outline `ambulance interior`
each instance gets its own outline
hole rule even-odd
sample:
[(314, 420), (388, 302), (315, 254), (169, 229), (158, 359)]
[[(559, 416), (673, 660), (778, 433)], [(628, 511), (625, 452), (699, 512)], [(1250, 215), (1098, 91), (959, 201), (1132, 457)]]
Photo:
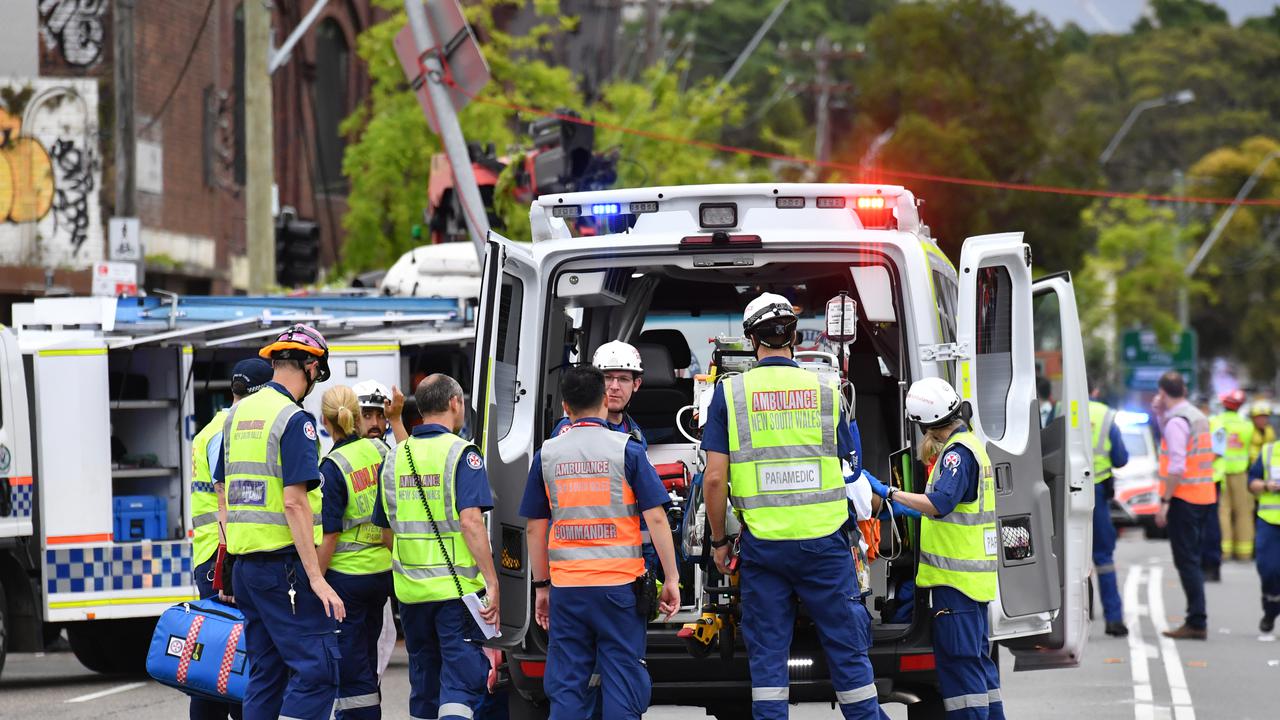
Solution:
[[(719, 362), (718, 373), (747, 368), (755, 360), (748, 346), (738, 355), (718, 351), (715, 337), (742, 336), (741, 313), (749, 301), (765, 290), (787, 296), (799, 310), (800, 351), (841, 352), (824, 334), (827, 302), (844, 291), (858, 304), (857, 338), (843, 349), (866, 469), (888, 482), (891, 454), (910, 442), (900, 409), (906, 378), (900, 296), (894, 269), (885, 261), (834, 262), (830, 255), (815, 254), (798, 262), (793, 252), (786, 261), (771, 262), (759, 254), (751, 267), (705, 269), (679, 266), (664, 258), (601, 270), (598, 258), (592, 267), (569, 265), (552, 278), (545, 349), (547, 374), (535, 436), (545, 438), (562, 415), (556, 371), (569, 363), (588, 362), (600, 344), (621, 338), (639, 349), (645, 371), (641, 387), (634, 394), (627, 411), (642, 429), (649, 444), (649, 455), (670, 490), (674, 505), (667, 516), (675, 534), (677, 557), (682, 567), (683, 621), (697, 614), (702, 576), (701, 531), (690, 509), (690, 483), (696, 486), (701, 468), (696, 440), (700, 436), (697, 408), (705, 407), (712, 385), (705, 381), (712, 362)], [(898, 519), (896, 533), (888, 521), (881, 522), (880, 558), (870, 565), (872, 594), (867, 603), (880, 627), (876, 635), (892, 636), (910, 627), (909, 607), (892, 623), (898, 584), (914, 577), (914, 553), (899, 540), (914, 534), (904, 519)], [(689, 468), (682, 478), (678, 462)]]

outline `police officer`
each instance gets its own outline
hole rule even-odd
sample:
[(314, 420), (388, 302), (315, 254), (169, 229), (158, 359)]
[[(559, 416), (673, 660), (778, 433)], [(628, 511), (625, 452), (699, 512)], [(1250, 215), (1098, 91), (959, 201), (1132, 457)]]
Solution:
[[(225, 483), (213, 483), (214, 473), (222, 463), (222, 430), (230, 410), (224, 409), (216, 413), (213, 419), (197, 433), (192, 442), (192, 479), (190, 492), (192, 517), (194, 578), (201, 599), (217, 596), (213, 581), (218, 546), (222, 541), (226, 518)], [(266, 385), (272, 378), (272, 365), (259, 358), (241, 360), (232, 368), (231, 387), (233, 405)], [(190, 720), (224, 720), (229, 715), (238, 719), (242, 715), (240, 706), (197, 698), (192, 696), (190, 708)]]
[(366, 380), (358, 383), (351, 388), (356, 396), (358, 401), (361, 413), (359, 425), (361, 434), (368, 438), (384, 441), (387, 434), (389, 420), (386, 409), (392, 400), (392, 393), (381, 383), (375, 380)]
[(1276, 617), (1280, 614), (1280, 444), (1273, 441), (1263, 447), (1258, 458), (1248, 470), (1249, 490), (1258, 497), (1258, 514), (1256, 526), (1256, 565), (1261, 581), (1263, 616), (1258, 628), (1264, 633), (1271, 633), (1274, 629)]
[(797, 336), (797, 317), (788, 299), (766, 292), (747, 305), (742, 325), (760, 361), (754, 369), (722, 381), (715, 389), (701, 443), (708, 457), (703, 487), (717, 566), (727, 575), (731, 539), (725, 536), (726, 489), (745, 527), (741, 537), (741, 610), (752, 680), (752, 709), (755, 719), (787, 718), (789, 691), (788, 659), (794, 627), (797, 596), (813, 619), (827, 657), (836, 697), (845, 718), (881, 718), (873, 672), (867, 653), (871, 642), (870, 615), (861, 601), (850, 542), (842, 529), (849, 516), (841, 460), (852, 456), (853, 443), (839, 398), (839, 386), (797, 366), (791, 356)]
[(381, 483), (381, 499), (374, 514), (374, 523), (393, 532), (392, 573), (410, 664), (410, 717), (415, 718), (472, 718), (485, 693), (490, 666), (482, 647), (484, 637), (461, 597), (483, 591), (488, 604), (480, 611), (484, 622), (499, 625), (499, 587), (483, 513), (494, 504), (480, 453), (472, 444), (458, 436), (466, 418), (462, 387), (451, 377), (437, 373), (424, 378), (414, 393), (423, 421), (405, 441), (399, 443), (384, 466)]
[(1210, 419), (1215, 431), (1215, 443), (1222, 446), (1221, 456), (1214, 462), (1214, 475), (1219, 484), (1218, 516), (1221, 533), (1221, 555), (1243, 561), (1251, 558), (1254, 551), (1254, 497), (1249, 493), (1246, 475), (1249, 465), (1249, 450), (1255, 427), (1240, 411), (1246, 400), (1243, 390), (1236, 389), (1220, 398), (1225, 411)]
[[(623, 341), (611, 341), (601, 345), (593, 355), (592, 365), (604, 373), (608, 413), (605, 419), (609, 428), (629, 435), (637, 441), (647, 451), (648, 444), (641, 428), (626, 410), (635, 392), (640, 389), (643, 381), (643, 368), (641, 356), (635, 347)], [(552, 430), (553, 436), (567, 432), (572, 423), (566, 416), (560, 420)]]
[(320, 536), (321, 493), (317, 433), (314, 418), (299, 405), (316, 384), (329, 378), (328, 347), (318, 330), (296, 323), (258, 353), (273, 363), (273, 381), (232, 408), (223, 429), (228, 513), (227, 534), (228, 551), (237, 557), (233, 574), (236, 600), (245, 617), (245, 639), (251, 669), (243, 705), (245, 720), (275, 719), (328, 720), (337, 691), (338, 659), (337, 623), (345, 617), (344, 604), (325, 579), (315, 550)]
[(1113, 468), (1124, 467), (1128, 462), (1128, 454), (1119, 426), (1115, 423), (1116, 411), (1094, 398), (1088, 405), (1092, 435), (1095, 493), (1095, 503), (1093, 511), (1093, 561), (1105, 617), (1105, 633), (1118, 637), (1127, 636), (1128, 631), (1124, 621), (1123, 604), (1117, 585), (1114, 555), (1117, 533), (1111, 518), (1109, 502), (1114, 493)]
[(335, 442), (320, 466), (324, 491), (322, 511), (323, 538), (319, 551), (319, 562), (326, 571), (325, 577), (343, 601), (347, 615), (339, 626), (340, 678), (336, 711), (337, 720), (376, 720), (381, 717), (379, 685), (377, 669), (378, 643), (384, 620), (383, 610), (392, 591), (390, 551), (384, 542), (383, 530), (371, 522), (378, 497), (378, 478), (388, 449), (380, 437), (372, 438), (358, 433), (361, 408), (351, 387), (335, 386), (324, 392), (321, 404), (323, 425)]
[[(640, 514), (645, 516), (667, 577), (677, 577), (673, 541), (663, 507), (669, 496), (637, 441), (606, 426), (606, 398), (602, 371), (590, 365), (565, 369), (558, 385), (565, 410), (572, 422), (570, 431), (547, 440), (534, 456), (519, 513), (528, 519), (527, 530), (530, 568), (536, 593), (535, 620), (550, 633), (544, 686), (551, 703), (551, 720), (579, 720), (592, 714), (594, 703), (588, 688), (592, 671), (600, 669), (604, 717), (610, 720), (638, 720), (648, 707), (651, 681), (643, 663), (646, 647), (644, 608), (638, 606), (636, 579), (646, 573), (641, 549)], [(668, 619), (679, 607), (678, 582), (664, 583), (658, 606)]]
[(932, 466), (924, 494), (889, 488), (886, 499), (921, 512), (919, 566), (916, 579), (917, 588), (931, 591), (932, 631), (939, 683), (948, 720), (1002, 719), (1004, 715), (999, 686), (999, 670), (990, 657), (988, 603), (996, 597), (997, 563), (996, 499), (991, 463), (981, 440), (969, 430), (960, 416), (961, 399), (949, 383), (939, 378), (925, 378), (912, 384), (906, 398), (907, 418), (920, 426), (924, 434), (920, 458)]

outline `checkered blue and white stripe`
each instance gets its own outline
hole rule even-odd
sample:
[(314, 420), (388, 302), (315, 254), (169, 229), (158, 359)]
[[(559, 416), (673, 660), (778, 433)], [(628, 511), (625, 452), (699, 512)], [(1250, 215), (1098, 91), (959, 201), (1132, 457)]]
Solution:
[(13, 507), (11, 517), (20, 518), (31, 518), (33, 510), (33, 496), (31, 484), (13, 486), (10, 490)]
[(191, 544), (185, 541), (156, 543), (134, 543), (92, 547), (47, 549), (45, 558), (47, 567), (46, 582), (48, 594), (178, 587), (191, 585)]

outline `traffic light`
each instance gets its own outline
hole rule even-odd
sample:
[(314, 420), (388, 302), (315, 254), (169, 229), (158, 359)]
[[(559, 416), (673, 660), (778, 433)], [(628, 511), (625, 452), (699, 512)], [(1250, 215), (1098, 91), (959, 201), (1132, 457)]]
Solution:
[(318, 226), (315, 222), (295, 219), (286, 215), (276, 224), (276, 281), (279, 286), (292, 287), (316, 282), (318, 276), (320, 243)]
[[(581, 181), (587, 174), (593, 162), (594, 127), (554, 117), (534, 121), (529, 128), (535, 148), (531, 155), (531, 168), (532, 182), (536, 195), (573, 191), (581, 188)], [(561, 109), (556, 112), (559, 116), (579, 117), (573, 110)]]

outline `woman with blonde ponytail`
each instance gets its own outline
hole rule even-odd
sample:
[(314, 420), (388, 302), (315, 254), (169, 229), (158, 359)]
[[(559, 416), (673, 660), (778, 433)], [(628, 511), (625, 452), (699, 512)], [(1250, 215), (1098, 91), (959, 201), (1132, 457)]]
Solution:
[(383, 610), (392, 590), (391, 559), (383, 530), (372, 523), (373, 507), (380, 502), (378, 484), (386, 446), (357, 433), (361, 412), (356, 393), (348, 386), (332, 386), (321, 398), (322, 424), (334, 442), (329, 454), (319, 464), (323, 479), (322, 540), (318, 555), (327, 580), (347, 606), (347, 617), (340, 623), (339, 648), (341, 653), (339, 690), (335, 717), (339, 720), (376, 720), (381, 717), (377, 667), (377, 641), (382, 628)]

